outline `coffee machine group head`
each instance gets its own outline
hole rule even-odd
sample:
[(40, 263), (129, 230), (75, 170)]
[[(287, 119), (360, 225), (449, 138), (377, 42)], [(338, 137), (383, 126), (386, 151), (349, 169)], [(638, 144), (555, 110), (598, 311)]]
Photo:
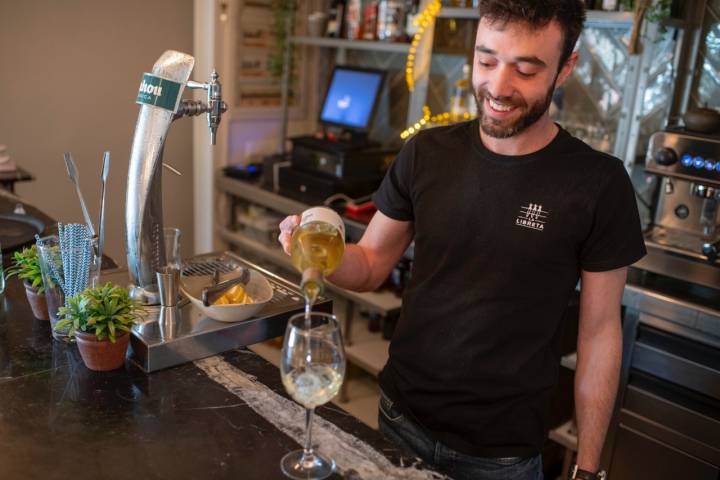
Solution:
[[(207, 115), (211, 143), (215, 145), (217, 129), (223, 113), (228, 109), (222, 98), (222, 89), (217, 72), (213, 71), (207, 84), (188, 80), (195, 61), (191, 55), (175, 51), (165, 51), (153, 66), (152, 72), (143, 75), (136, 101), (141, 106), (134, 134), (129, 167), (126, 200), (126, 247), (131, 285), (131, 295), (145, 304), (159, 304), (159, 298), (155, 274), (165, 262), (165, 249), (163, 235), (163, 224), (161, 178), (162, 157), (164, 144), (171, 122), (184, 116)], [(207, 101), (181, 100), (185, 87), (192, 89), (203, 89), (207, 91)]]

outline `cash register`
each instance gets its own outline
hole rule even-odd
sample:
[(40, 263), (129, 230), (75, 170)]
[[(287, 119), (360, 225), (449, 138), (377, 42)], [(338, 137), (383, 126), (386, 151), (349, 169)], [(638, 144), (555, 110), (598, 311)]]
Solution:
[(331, 196), (341, 194), (354, 198), (367, 196), (377, 189), (387, 168), (397, 152), (383, 148), (377, 143), (369, 139), (368, 134), (384, 81), (385, 72), (381, 70), (343, 66), (335, 66), (320, 112), (319, 121), (323, 131), (317, 135), (307, 135), (291, 138), (292, 148), (289, 165), (279, 170), (277, 180), (280, 193), (310, 204), (322, 203)]

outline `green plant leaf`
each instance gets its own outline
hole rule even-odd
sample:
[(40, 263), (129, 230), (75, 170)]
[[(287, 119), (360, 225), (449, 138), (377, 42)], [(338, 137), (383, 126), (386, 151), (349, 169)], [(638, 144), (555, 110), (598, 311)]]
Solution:
[(67, 305), (60, 308), (59, 313), (66, 322), (70, 322), (70, 330), (76, 330), (93, 332), (98, 340), (108, 339), (114, 343), (117, 331), (129, 331), (131, 326), (136, 323), (139, 317), (139, 313), (143, 311), (139, 304), (129, 296), (127, 290), (109, 282), (94, 288), (89, 288), (67, 301)]
[(27, 281), (33, 286), (38, 287), (42, 282), (42, 278), (39, 263), (39, 259), (36, 244), (30, 247), (13, 253), (13, 264), (8, 270), (6, 274), (6, 278), (17, 276), (22, 279)]

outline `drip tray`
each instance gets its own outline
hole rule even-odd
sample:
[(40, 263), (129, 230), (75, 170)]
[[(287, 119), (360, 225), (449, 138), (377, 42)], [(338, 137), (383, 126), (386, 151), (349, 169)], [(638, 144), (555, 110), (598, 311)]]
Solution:
[[(133, 328), (131, 339), (131, 360), (148, 373), (253, 344), (284, 335), (287, 322), (292, 315), (303, 311), (304, 304), (299, 288), (292, 283), (230, 252), (214, 255), (214, 260), (224, 259), (241, 264), (262, 273), (273, 286), (275, 296), (254, 318), (232, 323), (221, 322), (210, 319), (185, 298), (177, 307), (146, 307), (145, 321)], [(102, 274), (101, 282), (110, 281), (120, 285), (126, 285), (130, 282), (127, 269)], [(332, 301), (322, 298), (314, 305), (314, 310), (332, 312)], [(207, 258), (211, 256), (206, 255), (198, 258)], [(195, 259), (190, 259), (191, 265)]]

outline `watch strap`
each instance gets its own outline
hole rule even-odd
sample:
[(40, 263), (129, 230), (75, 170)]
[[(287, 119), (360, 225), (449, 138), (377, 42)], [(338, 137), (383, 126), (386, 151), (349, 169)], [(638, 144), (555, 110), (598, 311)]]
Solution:
[(584, 470), (578, 468), (576, 463), (571, 470), (570, 475), (570, 480), (605, 480), (606, 476), (606, 472), (602, 471), (596, 473)]

